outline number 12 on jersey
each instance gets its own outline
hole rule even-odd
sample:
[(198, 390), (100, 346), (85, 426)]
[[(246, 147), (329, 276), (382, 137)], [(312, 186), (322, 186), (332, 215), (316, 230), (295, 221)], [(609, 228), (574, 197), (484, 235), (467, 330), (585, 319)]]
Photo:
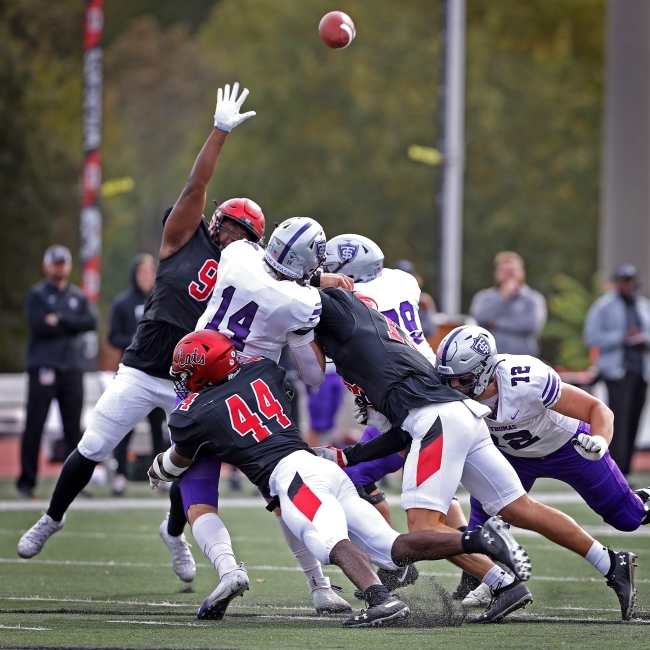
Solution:
[[(239, 394), (235, 394), (225, 400), (233, 429), (242, 436), (252, 432), (254, 438), (258, 443), (272, 435), (272, 431), (263, 423), (259, 415), (253, 412)], [(291, 425), (291, 421), (284, 412), (280, 403), (273, 395), (268, 385), (261, 379), (256, 379), (250, 385), (257, 401), (257, 409), (268, 421), (275, 419), (284, 430)]]

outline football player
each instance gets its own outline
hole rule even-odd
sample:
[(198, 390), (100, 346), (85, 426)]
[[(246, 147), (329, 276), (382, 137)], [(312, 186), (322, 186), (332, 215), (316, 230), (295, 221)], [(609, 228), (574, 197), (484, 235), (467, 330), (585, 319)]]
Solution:
[[(170, 431), (174, 446), (156, 458), (149, 472), (153, 484), (161, 480), (174, 480), (183, 474), (199, 454), (210, 454), (241, 469), (254, 484), (271, 496), (269, 507), (280, 506), (287, 526), (323, 564), (337, 564), (352, 582), (363, 591), (369, 608), (364, 612), (345, 621), (343, 625), (350, 628), (386, 625), (408, 616), (409, 610), (405, 604), (391, 595), (375, 574), (370, 561), (394, 569), (416, 560), (433, 559), (467, 553), (484, 553), (503, 562), (524, 580), (530, 576), (530, 562), (525, 552), (515, 541), (500, 518), (490, 519), (483, 529), (463, 534), (429, 531), (401, 535), (392, 529), (372, 506), (360, 498), (347, 476), (335, 465), (317, 457), (308, 447), (288, 415), (290, 411), (284, 372), (274, 361), (260, 357), (239, 363), (232, 340), (216, 331), (205, 330), (186, 335), (175, 348), (172, 371), (177, 391), (183, 399), (170, 418)], [(199, 610), (199, 619), (214, 613), (213, 604), (208, 597)], [(241, 583), (240, 594), (248, 587), (247, 581)]]
[[(613, 413), (603, 402), (576, 387), (564, 384), (554, 370), (535, 357), (524, 355), (497, 354), (496, 343), (489, 331), (477, 326), (466, 326), (454, 329), (441, 342), (438, 351), (438, 370), (445, 384), (489, 407), (491, 412), (485, 418), (493, 443), (517, 473), (525, 490), (530, 491), (536, 479), (544, 477), (560, 480), (574, 488), (592, 510), (601, 516), (605, 522), (620, 531), (632, 531), (650, 522), (650, 487), (633, 492), (607, 450), (613, 434)], [(634, 571), (636, 555), (626, 551), (616, 553), (593, 539), (591, 546), (586, 538), (580, 553), (602, 573), (619, 598), (623, 620), (629, 620), (634, 606)], [(481, 524), (488, 518), (479, 495), (471, 495), (470, 527)], [(577, 532), (569, 528), (557, 531), (555, 541), (569, 548)], [(483, 586), (466, 598), (466, 605), (479, 601)]]
[[(262, 356), (278, 362), (283, 347), (288, 344), (303, 380), (310, 385), (318, 385), (324, 378), (324, 357), (321, 348), (315, 343), (313, 329), (318, 322), (321, 309), (320, 295), (316, 289), (308, 284), (312, 279), (315, 285), (352, 287), (352, 281), (342, 275), (315, 273), (325, 258), (325, 234), (317, 222), (306, 217), (295, 217), (277, 225), (265, 249), (249, 241), (234, 242), (221, 256), (218, 279), (208, 306), (196, 325), (197, 330), (205, 329), (218, 331), (230, 338), (240, 360)], [(233, 593), (239, 592), (247, 577), (244, 567), (237, 565), (226, 528), (218, 516), (218, 489), (220, 462), (207, 457), (198, 460), (182, 477), (179, 482), (185, 508), (194, 534), (204, 540), (200, 545), (219, 573), (220, 583), (208, 599), (211, 604), (210, 611), (222, 616)], [(351, 611), (350, 604), (333, 592), (329, 579), (323, 575), (320, 563), (288, 528), (279, 513), (278, 520), (288, 545), (303, 568), (317, 613)]]
[[(420, 287), (414, 276), (401, 270), (384, 268), (384, 255), (381, 249), (375, 242), (364, 236), (353, 234), (336, 236), (327, 242), (324, 271), (343, 273), (353, 279), (358, 293), (374, 301), (374, 307), (408, 333), (416, 347), (431, 363), (435, 365), (435, 355), (423, 333), (419, 315)], [(385, 501), (385, 495), (375, 484), (388, 474), (401, 469), (404, 463), (404, 456), (396, 453), (384, 458), (358, 464), (345, 470), (361, 496), (374, 505), (391, 525), (390, 510)], [(381, 568), (378, 574), (383, 583), (392, 590), (415, 582), (419, 574), (414, 564), (391, 573)], [(466, 530), (467, 522), (458, 502), (454, 499), (447, 514), (447, 524), (462, 531)], [(375, 428), (367, 426), (359, 442), (366, 442), (382, 434)], [(478, 581), (471, 588), (478, 586)]]
[[(91, 420), (77, 449), (68, 457), (57, 482), (47, 513), (20, 538), (17, 554), (28, 559), (39, 553), (49, 537), (63, 527), (67, 508), (89, 481), (97, 464), (107, 456), (131, 429), (155, 407), (162, 407), (168, 415), (174, 409), (176, 398), (169, 375), (172, 353), (177, 342), (194, 327), (214, 286), (221, 250), (236, 240), (259, 241), (264, 234), (264, 216), (259, 206), (249, 199), (233, 199), (218, 206), (208, 227), (203, 217), (207, 186), (213, 174), (228, 133), (256, 112), (239, 113), (248, 92), (245, 88), (238, 98), (239, 84), (235, 82), (231, 93), (230, 85), (218, 90), (214, 127), (197, 158), (185, 187), (175, 205), (165, 216), (156, 280), (132, 344), (126, 350), (116, 376), (98, 401)], [(174, 485), (170, 493), (171, 504), (169, 521), (160, 526), (160, 535), (172, 554), (174, 572), (184, 581), (193, 581), (196, 572), (195, 564), (183, 533), (186, 522), (179, 488)]]
[[(568, 516), (530, 498), (514, 470), (493, 445), (483, 418), (491, 409), (446, 386), (431, 364), (413, 348), (409, 337), (389, 319), (367, 306), (353, 294), (339, 289), (321, 290), (323, 311), (316, 333), (344, 380), (351, 385), (358, 396), (356, 411), (358, 419), (379, 429), (384, 435), (342, 450), (318, 449), (320, 454), (345, 466), (387, 455), (409, 448), (404, 467), (401, 501), (410, 531), (432, 530), (449, 531), (445, 523), (449, 505), (460, 482), (481, 502), (488, 513), (499, 514), (511, 524), (535, 531), (585, 557), (595, 566), (606, 571), (621, 600), (632, 599), (629, 567), (621, 563), (629, 556), (620, 553), (610, 568), (609, 555), (589, 553), (598, 544)], [(532, 600), (528, 587), (493, 565), (487, 572), (482, 558), (459, 556), (451, 561), (484, 581), (495, 592), (492, 607), (478, 618), (482, 622), (496, 621)], [(448, 351), (443, 347), (439, 352), (446, 361)]]

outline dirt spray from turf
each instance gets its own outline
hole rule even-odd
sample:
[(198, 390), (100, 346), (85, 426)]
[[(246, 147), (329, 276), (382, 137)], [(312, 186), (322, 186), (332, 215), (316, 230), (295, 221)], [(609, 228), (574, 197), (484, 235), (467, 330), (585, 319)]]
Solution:
[(434, 576), (427, 576), (425, 579), (421, 578), (416, 584), (397, 591), (393, 594), (408, 605), (411, 611), (410, 617), (400, 624), (400, 627), (422, 628), (435, 627), (460, 627), (467, 617), (467, 610), (462, 607), (459, 602), (452, 599), (451, 593), (440, 584)]

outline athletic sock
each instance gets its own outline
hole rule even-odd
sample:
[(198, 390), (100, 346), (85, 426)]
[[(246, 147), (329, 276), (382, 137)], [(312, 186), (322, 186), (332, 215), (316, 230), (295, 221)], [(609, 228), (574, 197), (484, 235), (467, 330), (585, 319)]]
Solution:
[(372, 585), (365, 590), (364, 595), (366, 601), (369, 607), (377, 606), (385, 602), (390, 596), (388, 589), (384, 585), (380, 584), (378, 585)]
[(187, 520), (185, 514), (180, 488), (177, 481), (173, 481), (171, 485), (169, 494), (170, 502), (170, 509), (167, 528), (167, 531), (170, 536), (177, 537), (183, 533)]
[(288, 547), (292, 552), (296, 558), (307, 579), (308, 586), (312, 592), (316, 589), (321, 588), (330, 588), (330, 580), (323, 575), (321, 564), (313, 555), (299, 538), (294, 535), (280, 515), (277, 519)]
[(504, 571), (498, 566), (495, 565), (487, 572), (483, 578), (483, 582), (487, 584), (491, 589), (493, 591), (505, 587), (514, 582), (514, 578)]
[(192, 526), (192, 534), (206, 556), (211, 562), (217, 571), (221, 579), (228, 573), (239, 568), (235, 558), (231, 543), (231, 538), (225, 526), (217, 514), (213, 513), (207, 513), (197, 518)]
[(610, 551), (599, 542), (595, 540), (585, 557), (585, 559), (592, 564), (604, 577), (608, 574), (611, 567), (611, 561), (609, 552)]
[(47, 513), (54, 521), (60, 522), (71, 504), (78, 495), (88, 484), (98, 463), (84, 457), (76, 448), (68, 457), (65, 462), (58, 479), (53, 493)]

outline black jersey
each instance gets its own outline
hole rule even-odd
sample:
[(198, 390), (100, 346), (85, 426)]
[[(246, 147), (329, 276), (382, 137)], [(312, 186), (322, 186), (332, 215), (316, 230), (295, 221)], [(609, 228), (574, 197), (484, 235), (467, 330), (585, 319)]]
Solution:
[(320, 291), (322, 302), (322, 313), (315, 331), (329, 356), (333, 361), (340, 376), (355, 394), (363, 394), (376, 409), (392, 421), (393, 427), (399, 427), (407, 416), (409, 409), (420, 407), (428, 403), (458, 401), (467, 398), (460, 393), (443, 385), (439, 376), (430, 362), (412, 346), (410, 337), (393, 322), (374, 309), (370, 309), (351, 292), (338, 288), (329, 288)]
[(154, 288), (145, 305), (143, 317), (138, 326), (133, 343), (125, 351), (122, 363), (156, 377), (168, 378), (174, 349), (179, 340), (194, 329), (199, 318), (203, 313), (216, 281), (220, 251), (214, 243), (206, 222), (202, 219), (195, 233), (186, 244), (175, 253), (159, 263)]
[(187, 458), (195, 458), (198, 453), (211, 455), (238, 468), (261, 490), (267, 492), (269, 479), (278, 462), (293, 452), (302, 450), (311, 451), (303, 440), (296, 426), (289, 417), (290, 409), (284, 370), (273, 361), (265, 358), (257, 358), (244, 363), (236, 377), (222, 384), (207, 388), (198, 393), (192, 393), (176, 407), (169, 420), (170, 433), (178, 453)]

